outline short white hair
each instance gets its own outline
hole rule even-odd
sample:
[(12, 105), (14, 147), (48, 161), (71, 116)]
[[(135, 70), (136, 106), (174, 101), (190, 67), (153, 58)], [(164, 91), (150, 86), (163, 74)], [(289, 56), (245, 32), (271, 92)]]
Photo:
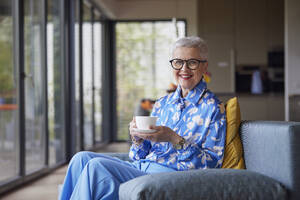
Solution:
[(208, 46), (206, 42), (201, 38), (197, 36), (192, 36), (188, 37), (184, 37), (177, 40), (174, 44), (172, 50), (172, 54), (173, 54), (175, 49), (181, 47), (194, 48), (198, 48), (200, 50), (200, 54), (202, 58), (207, 60), (208, 58)]

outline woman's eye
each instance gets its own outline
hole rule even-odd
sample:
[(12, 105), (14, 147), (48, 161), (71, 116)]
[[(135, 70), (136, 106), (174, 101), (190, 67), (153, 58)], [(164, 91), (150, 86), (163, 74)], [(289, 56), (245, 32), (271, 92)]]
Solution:
[(190, 67), (191, 66), (197, 65), (197, 61), (191, 60), (189, 62)]
[(176, 60), (175, 63), (175, 65), (182, 65), (183, 62), (179, 60)]

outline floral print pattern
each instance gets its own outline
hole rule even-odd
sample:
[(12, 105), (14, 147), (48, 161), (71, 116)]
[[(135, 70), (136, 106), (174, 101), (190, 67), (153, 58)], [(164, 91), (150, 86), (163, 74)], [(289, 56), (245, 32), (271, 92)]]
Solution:
[(146, 140), (138, 146), (134, 145), (131, 146), (129, 155), (131, 159), (137, 162), (156, 162), (180, 171), (185, 170), (203, 168), (201, 169), (212, 168), (218, 168), (222, 166), (226, 133), (226, 117), (224, 105), (220, 102), (214, 94), (208, 90), (205, 82), (202, 79), (195, 88), (191, 90), (185, 98), (181, 97), (181, 88), (179, 85), (176, 91), (159, 99), (155, 104), (151, 116), (158, 116), (157, 126), (161, 125), (169, 127), (179, 135), (185, 138), (186, 142), (181, 150), (175, 149), (170, 142), (153, 142)]

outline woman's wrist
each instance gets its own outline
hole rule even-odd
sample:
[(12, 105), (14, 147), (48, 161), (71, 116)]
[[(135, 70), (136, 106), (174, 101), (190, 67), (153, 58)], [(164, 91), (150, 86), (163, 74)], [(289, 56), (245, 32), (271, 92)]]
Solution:
[(173, 138), (172, 136), (171, 141), (172, 145), (176, 145), (177, 144), (181, 141), (182, 137), (178, 135), (178, 134), (174, 132), (176, 134), (173, 134)]
[(186, 141), (185, 140), (185, 139), (176, 133), (175, 133), (173, 137), (172, 136), (172, 141), (171, 141), (173, 148), (174, 148), (178, 150), (180, 150), (184, 148), (184, 145)]
[(137, 146), (138, 146), (142, 143), (143, 143), (144, 140), (141, 138), (136, 138), (135, 136), (131, 136), (132, 143)]

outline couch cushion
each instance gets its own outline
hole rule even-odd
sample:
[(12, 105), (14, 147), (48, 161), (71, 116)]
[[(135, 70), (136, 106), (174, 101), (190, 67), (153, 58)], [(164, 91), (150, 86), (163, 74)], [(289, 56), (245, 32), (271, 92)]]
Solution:
[(253, 199), (258, 200), (273, 199), (271, 200), (281, 199), (279, 200), (287, 199), (287, 191), (282, 187), (280, 183), (266, 176), (246, 170), (224, 169), (210, 169), (200, 170), (195, 170), (176, 172), (160, 173), (147, 175), (136, 178), (124, 183), (120, 185), (119, 196), (119, 200), (140, 200), (144, 199), (151, 200), (177, 200), (181, 199), (196, 200), (201, 199), (210, 200), (214, 200), (218, 199), (227, 200)]
[(226, 134), (226, 140), (224, 157), (223, 161), (222, 168), (245, 169), (245, 165), (244, 162), (242, 145), (239, 133), (239, 128), (241, 120), (240, 114), (240, 110), (238, 101), (236, 97), (235, 97), (228, 100), (226, 106), (227, 129)]

